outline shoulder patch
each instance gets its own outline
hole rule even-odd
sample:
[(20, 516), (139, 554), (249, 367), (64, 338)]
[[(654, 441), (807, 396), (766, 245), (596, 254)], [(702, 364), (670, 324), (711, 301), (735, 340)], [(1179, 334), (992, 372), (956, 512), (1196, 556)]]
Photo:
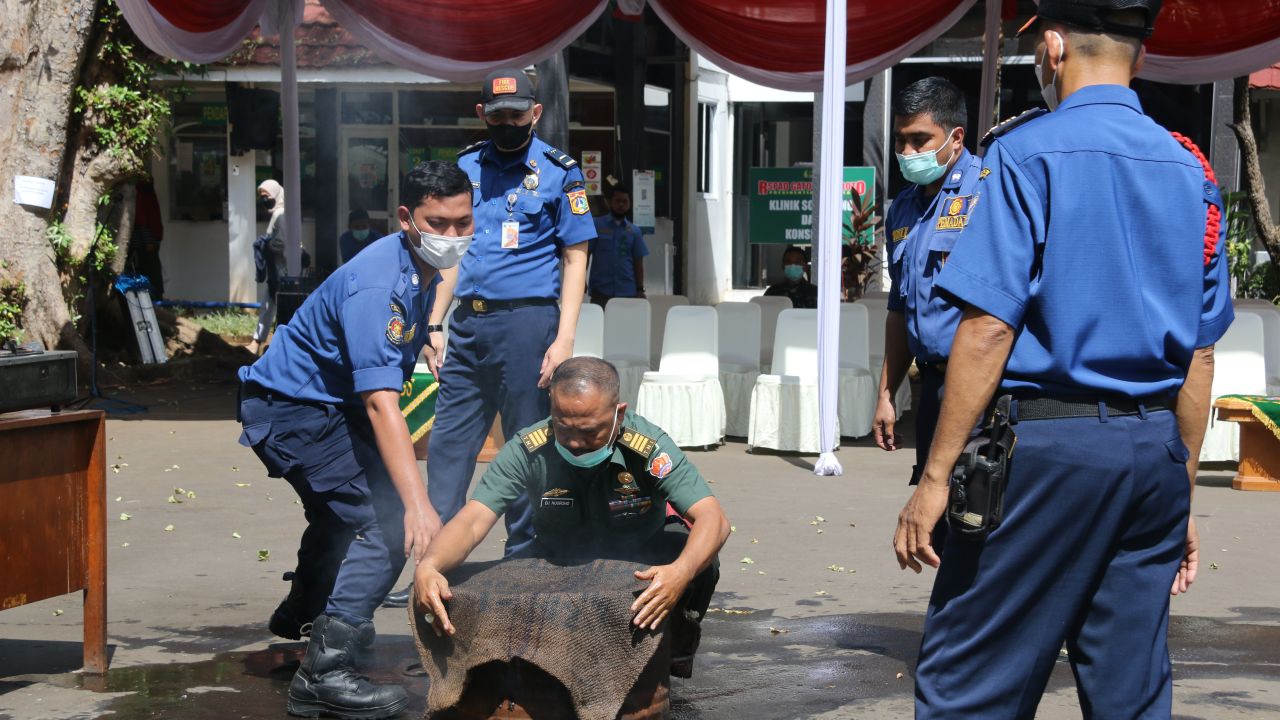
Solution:
[(543, 152), (550, 160), (563, 169), (569, 170), (577, 166), (577, 162), (573, 158), (557, 149), (549, 147)]
[(657, 442), (653, 439), (631, 428), (624, 427), (620, 442), (624, 446), (635, 452), (644, 458), (648, 458), (657, 446)]
[(1014, 117), (1005, 120), (989, 130), (981, 140), (980, 146), (985, 147), (998, 138), (1027, 123), (1048, 113), (1048, 109), (1036, 107), (1026, 111)]
[(521, 441), (527, 452), (532, 453), (545, 446), (550, 438), (550, 431), (549, 424), (543, 424), (533, 428), (527, 432), (519, 435)]
[(480, 150), (488, 141), (486, 139), (472, 144), (464, 148), (457, 153), (458, 157)]

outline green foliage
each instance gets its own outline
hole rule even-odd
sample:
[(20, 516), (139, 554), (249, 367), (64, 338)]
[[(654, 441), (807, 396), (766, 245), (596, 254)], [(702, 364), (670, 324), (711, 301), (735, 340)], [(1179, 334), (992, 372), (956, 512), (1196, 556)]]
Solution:
[(171, 117), (171, 101), (186, 94), (186, 89), (167, 90), (152, 83), (158, 72), (172, 72), (179, 75), (203, 72), (198, 66), (157, 59), (139, 45), (113, 0), (107, 0), (98, 21), (105, 36), (97, 59), (103, 68), (102, 76), (112, 80), (76, 88), (76, 112), (81, 115), (98, 148), (117, 159), (127, 176), (146, 175), (148, 161)]
[(74, 240), (71, 234), (62, 221), (56, 219), (51, 221), (46, 230), (46, 237), (54, 251), (59, 265), (64, 265), (70, 260), (71, 250)]
[(0, 281), (0, 344), (9, 340), (19, 341), (22, 336), (21, 320), (23, 311), (27, 301), (25, 285), (20, 282)]
[(1247, 298), (1261, 298), (1275, 302), (1280, 295), (1280, 273), (1271, 261), (1255, 265), (1254, 249), (1257, 235), (1254, 220), (1247, 193), (1241, 191), (1223, 194), (1227, 232), (1226, 243), (1230, 274), (1236, 285), (1236, 296)]

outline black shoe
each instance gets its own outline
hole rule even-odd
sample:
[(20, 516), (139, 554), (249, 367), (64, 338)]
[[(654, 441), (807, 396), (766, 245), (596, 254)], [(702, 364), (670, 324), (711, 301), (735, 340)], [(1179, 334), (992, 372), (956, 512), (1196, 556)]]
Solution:
[[(311, 621), (304, 622), (297, 619), (292, 613), (287, 600), (281, 602), (270, 618), (268, 628), (274, 635), (287, 639), (298, 640), (311, 635), (313, 625)], [(372, 622), (365, 622), (356, 627), (357, 637), (357, 646), (362, 650), (372, 647), (376, 638), (376, 631)]]
[(685, 655), (683, 656), (673, 656), (670, 664), (669, 673), (672, 676), (687, 679), (691, 678), (693, 667), (693, 655)]
[(393, 684), (379, 685), (356, 673), (354, 667), (354, 658), (361, 631), (329, 616), (321, 615), (314, 622), (312, 635), (300, 667), (289, 685), (287, 709), (290, 715), (305, 717), (330, 717), (346, 719), (375, 720), (392, 717), (404, 710), (408, 703), (408, 695), (402, 687)]
[(407, 608), (412, 587), (412, 584), (399, 591), (389, 593), (384, 599), (381, 606), (385, 608)]

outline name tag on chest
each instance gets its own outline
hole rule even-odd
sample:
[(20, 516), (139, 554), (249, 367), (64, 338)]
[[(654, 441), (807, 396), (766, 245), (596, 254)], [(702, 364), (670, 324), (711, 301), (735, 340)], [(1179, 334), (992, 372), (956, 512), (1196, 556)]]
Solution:
[(501, 244), (502, 249), (518, 249), (519, 245), (519, 222), (510, 220), (502, 223)]
[(574, 498), (558, 497), (544, 497), (540, 499), (540, 506), (544, 508), (571, 508), (574, 504)]

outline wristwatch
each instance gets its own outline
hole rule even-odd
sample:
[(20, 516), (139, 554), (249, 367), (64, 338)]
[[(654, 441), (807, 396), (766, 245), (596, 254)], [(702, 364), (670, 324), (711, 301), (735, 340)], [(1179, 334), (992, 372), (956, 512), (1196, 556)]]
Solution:
[(429, 333), (439, 332), (443, 332), (444, 326), (441, 324), (437, 324), (433, 325), (429, 323), (426, 327), (426, 332)]

